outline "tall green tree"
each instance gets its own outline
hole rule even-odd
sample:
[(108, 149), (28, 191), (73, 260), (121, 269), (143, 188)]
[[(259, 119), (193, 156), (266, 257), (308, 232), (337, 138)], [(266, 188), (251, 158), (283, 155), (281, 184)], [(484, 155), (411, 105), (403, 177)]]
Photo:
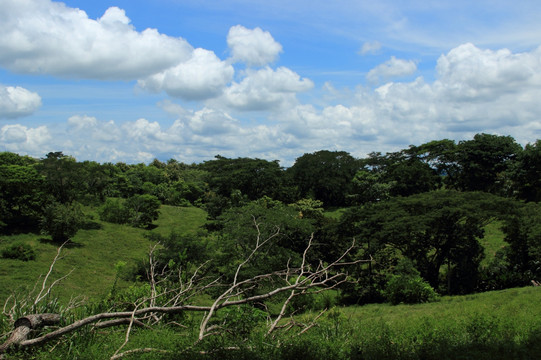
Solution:
[(457, 189), (464, 191), (482, 191), (497, 194), (505, 194), (508, 181), (509, 173), (516, 158), (522, 152), (522, 147), (510, 136), (502, 136), (486, 134), (476, 134), (472, 140), (462, 141), (457, 145), (456, 154), (456, 159), (459, 169), (452, 185)]
[(350, 194), (352, 181), (356, 173), (360, 168), (359, 161), (346, 152), (342, 151), (333, 151), (324, 150), (313, 153), (307, 153), (296, 159), (294, 165), (287, 170), (299, 192), (299, 198), (313, 198), (324, 202), (324, 206), (342, 206), (346, 205), (347, 194)]
[[(372, 185), (364, 191), (367, 196), (371, 192), (376, 191), (380, 193), (384, 190), (388, 190), (387, 194), (383, 193), (380, 195), (395, 196), (406, 196), (438, 189), (441, 185), (441, 177), (436, 170), (415, 151), (411, 149), (396, 152), (388, 153), (384, 155), (380, 153), (370, 153), (368, 157), (360, 161), (365, 174), (361, 173), (356, 175), (363, 175), (368, 180), (367, 173), (372, 173)], [(383, 199), (387, 196), (383, 196), (378, 199)]]
[(537, 140), (534, 144), (527, 144), (522, 152), (520, 152), (516, 159), (516, 164), (513, 175), (514, 186), (513, 187), (516, 192), (517, 197), (523, 200), (537, 202), (541, 201), (541, 140)]
[(258, 242), (262, 243), (268, 239), (263, 248), (252, 260), (251, 265), (253, 272), (278, 270), (285, 263), (299, 259), (308, 242), (311, 234), (314, 230), (314, 220), (300, 216), (298, 209), (267, 197), (264, 197), (241, 207), (234, 207), (224, 212), (219, 218), (221, 227), (219, 231), (220, 239), (219, 243), (222, 272), (231, 274), (229, 270), (236, 268), (230, 264), (246, 259), (253, 250)]
[(0, 164), (0, 224), (17, 226), (18, 225), (27, 227), (38, 219), (41, 213), (41, 209), (46, 197), (43, 191), (43, 179), (38, 172), (33, 164), (24, 165), (22, 164)]
[[(484, 254), (478, 239), (483, 237), (484, 227), (488, 221), (506, 208), (507, 204), (505, 199), (483, 193), (463, 193), (455, 191), (441, 190), (407, 197), (392, 198), (386, 201), (355, 209), (346, 214), (342, 220), (345, 233), (351, 236), (355, 236), (375, 252), (388, 250), (388, 247), (398, 250), (402, 256), (409, 258), (420, 273), (435, 289), (441, 286), (451, 293), (469, 292), (475, 289), (479, 266)], [(440, 274), (445, 268), (447, 284), (441, 282)]]
[(506, 220), (503, 229), (505, 236), (505, 240), (509, 245), (505, 252), (508, 262), (508, 270), (522, 275), (522, 285), (526, 284), (531, 280), (541, 281), (541, 209), (538, 204), (533, 203), (529, 203), (517, 208)]
[(261, 197), (266, 196), (276, 199), (280, 199), (283, 194), (283, 170), (280, 166), (278, 161), (269, 161), (260, 159), (242, 158), (231, 159), (217, 155), (214, 160), (206, 161), (198, 167), (207, 172), (207, 182), (210, 189), (217, 194), (224, 197), (230, 197), (234, 190), (239, 190), (242, 194), (247, 196), (251, 200), (255, 200)]
[(73, 157), (65, 155), (61, 152), (50, 152), (39, 162), (38, 169), (40, 173), (45, 179), (45, 191), (53, 197), (57, 202), (64, 203), (70, 203), (80, 197), (84, 191), (84, 183), (80, 165)]

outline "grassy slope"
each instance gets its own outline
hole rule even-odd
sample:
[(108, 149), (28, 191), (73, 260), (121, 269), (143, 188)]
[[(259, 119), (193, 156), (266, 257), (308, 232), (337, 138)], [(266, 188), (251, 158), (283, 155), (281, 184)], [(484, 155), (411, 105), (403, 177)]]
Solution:
[[(541, 288), (527, 287), (465, 296), (443, 297), (440, 302), (425, 304), (392, 306), (379, 304), (332, 309), (317, 320), (318, 324), (302, 335), (298, 335), (299, 329), (294, 328), (284, 333), (278, 333), (276, 338), (260, 338), (256, 334), (254, 343), (244, 340), (227, 340), (227, 336), (195, 348), (192, 353), (170, 358), (203, 359), (223, 358), (212, 353), (216, 346), (233, 347), (243, 344), (247, 348), (242, 352), (227, 353), (230, 359), (326, 359), (330, 360), (363, 359), (438, 359), (479, 359), (483, 360), (512, 359), (534, 359), (541, 349)], [(135, 329), (130, 336), (130, 344), (123, 350), (149, 347), (174, 352), (194, 345), (199, 322), (185, 317), (183, 323), (189, 327), (157, 327), (153, 329)], [(110, 330), (99, 334), (91, 343), (77, 344), (69, 349), (70, 355), (82, 359), (108, 359), (122, 344), (125, 335), (123, 331)], [(57, 359), (59, 352), (42, 351), (37, 358), (44, 359)], [(298, 321), (308, 324), (313, 320), (317, 313), (295, 316)], [(160, 354), (156, 352), (135, 357), (142, 359), (158, 359)], [(264, 322), (255, 331), (264, 333), (268, 327)], [(208, 351), (207, 355), (201, 355), (200, 350)], [(61, 352), (67, 349), (56, 349)]]
[[(56, 265), (51, 280), (55, 279), (67, 273), (73, 269), (72, 273), (57, 288), (57, 293), (61, 299), (68, 299), (74, 295), (82, 295), (93, 298), (102, 296), (108, 292), (114, 282), (115, 274), (115, 264), (120, 261), (132, 264), (145, 258), (151, 245), (144, 235), (148, 230), (138, 229), (125, 225), (112, 224), (95, 220), (103, 226), (98, 230), (80, 230), (73, 239), (74, 245), (62, 251), (63, 258)], [(57, 250), (57, 245), (53, 244), (41, 235), (33, 234), (23, 234), (1, 238), (0, 249), (14, 242), (24, 242), (32, 245), (38, 255), (35, 261), (23, 262), (18, 260), (0, 259), (0, 305), (14, 291), (31, 288), (40, 275), (46, 274)], [(160, 217), (154, 224), (158, 226), (152, 230), (166, 236), (173, 230), (182, 233), (195, 231), (206, 220), (206, 213), (202, 210), (194, 207), (186, 208), (179, 208), (168, 206), (162, 206)], [(91, 209), (86, 209), (85, 213), (97, 217)]]

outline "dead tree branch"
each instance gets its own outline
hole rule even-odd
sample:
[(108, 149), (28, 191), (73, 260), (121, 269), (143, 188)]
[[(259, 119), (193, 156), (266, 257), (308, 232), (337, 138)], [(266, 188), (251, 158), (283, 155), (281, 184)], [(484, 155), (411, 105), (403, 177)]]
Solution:
[[(194, 295), (199, 294), (212, 287), (223, 286), (219, 282), (220, 278), (198, 284), (197, 274), (205, 264), (195, 270), (190, 280), (182, 283), (182, 277), (178, 274), (178, 286), (172, 289), (158, 289), (158, 281), (154, 274), (150, 274), (152, 289), (150, 298), (139, 300), (132, 311), (105, 312), (89, 316), (31, 339), (27, 339), (30, 332), (60, 322), (61, 317), (57, 314), (36, 314), (24, 316), (17, 320), (10, 337), (0, 347), (0, 355), (15, 346), (24, 348), (39, 345), (73, 332), (85, 326), (90, 325), (97, 329), (120, 325), (128, 325), (124, 343), (115, 353), (111, 359), (116, 359), (135, 352), (162, 351), (148, 348), (120, 352), (129, 341), (130, 332), (133, 326), (145, 326), (143, 321), (148, 321), (149, 317), (159, 321), (167, 314), (176, 314), (184, 312), (205, 312), (199, 331), (199, 340), (213, 333), (217, 328), (208, 324), (219, 309), (251, 303), (257, 303), (282, 293), (289, 293), (287, 299), (283, 302), (280, 313), (270, 325), (269, 334), (278, 328), (278, 324), (286, 313), (286, 307), (295, 296), (299, 296), (308, 292), (317, 292), (336, 287), (347, 280), (348, 274), (342, 271), (342, 266), (359, 263), (363, 260), (344, 261), (355, 247), (355, 242), (336, 260), (327, 264), (321, 262), (313, 269), (307, 260), (307, 255), (312, 246), (313, 237), (311, 237), (303, 253), (300, 267), (293, 267), (288, 263), (284, 270), (258, 275), (242, 280), (240, 274), (245, 266), (265, 245), (279, 234), (280, 228), (263, 240), (258, 225), (254, 218), (254, 224), (258, 232), (256, 243), (252, 251), (237, 267), (232, 281), (210, 306), (200, 306), (187, 303)], [(261, 294), (249, 295), (247, 291), (270, 279), (277, 285), (272, 289)], [(42, 298), (46, 288), (44, 284), (37, 298)], [(150, 259), (151, 272), (155, 271), (154, 260)], [(45, 283), (52, 270), (52, 266), (44, 282)], [(157, 305), (159, 299), (164, 303), (160, 306)], [(52, 264), (58, 260), (59, 251)], [(146, 303), (152, 304), (146, 307), (140, 307)], [(163, 274), (166, 278), (174, 273)]]

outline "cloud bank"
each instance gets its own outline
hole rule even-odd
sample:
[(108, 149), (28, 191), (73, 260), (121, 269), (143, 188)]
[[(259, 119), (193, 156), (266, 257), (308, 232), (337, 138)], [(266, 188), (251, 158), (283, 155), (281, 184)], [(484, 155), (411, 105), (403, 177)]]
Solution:
[[(153, 93), (165, 97), (159, 103), (163, 113), (174, 117), (168, 121), (138, 115), (127, 121), (99, 117), (93, 111), (94, 105), (90, 104), (84, 112), (66, 113), (54, 124), (14, 124), (17, 118), (30, 115), (37, 116), (46, 96), (17, 86), (0, 86), (0, 117), (6, 120), (0, 124), (0, 140), (4, 150), (25, 153), (39, 157), (50, 151), (63, 151), (80, 159), (135, 162), (172, 158), (187, 162), (207, 160), (218, 154), (231, 157), (246, 156), (280, 160), (287, 166), (304, 153), (323, 149), (347, 151), (358, 157), (373, 151), (391, 151), (432, 140), (445, 138), (466, 139), (480, 132), (510, 135), (523, 144), (541, 137), (541, 47), (519, 52), (503, 48), (491, 49), (466, 42), (449, 48), (427, 69), (420, 59), (411, 59), (404, 55), (386, 57), (387, 61), (371, 65), (356, 87), (337, 89), (328, 84), (320, 86), (300, 70), (278, 65), (284, 47), (268, 32), (258, 27), (232, 26), (224, 36), (228, 49), (223, 60), (212, 50), (195, 48), (184, 39), (161, 34), (156, 29), (136, 30), (123, 10), (112, 6), (98, 19), (90, 19), (84, 11), (46, 0), (4, 0), (0, 6), (0, 66), (14, 73), (103, 81), (131, 81), (146, 94)], [(359, 54), (372, 55), (385, 49), (381, 42), (364, 42)], [(371, 62), (374, 57), (356, 57)], [(429, 80), (419, 74), (433, 74)]]

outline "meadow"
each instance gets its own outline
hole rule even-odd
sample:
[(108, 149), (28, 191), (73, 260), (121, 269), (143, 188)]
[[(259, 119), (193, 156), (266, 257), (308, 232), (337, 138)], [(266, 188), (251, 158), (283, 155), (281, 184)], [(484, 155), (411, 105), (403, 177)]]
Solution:
[[(123, 351), (147, 349), (122, 356), (126, 358), (147, 359), (447, 359), (534, 359), (541, 351), (541, 288), (532, 286), (460, 296), (444, 296), (431, 303), (408, 305), (371, 304), (362, 306), (335, 306), (337, 293), (332, 291), (314, 296), (312, 310), (281, 320), (283, 325), (292, 325), (267, 336), (269, 322), (263, 312), (251, 307), (242, 307), (220, 310), (216, 322), (227, 318), (232, 327), (216, 336), (197, 341), (197, 332), (202, 314), (195, 313), (178, 314), (152, 328), (133, 329), (130, 334), (130, 341)], [(92, 208), (84, 208), (92, 224), (79, 232), (65, 248), (51, 275), (51, 281), (72, 271), (53, 291), (61, 304), (76, 296), (86, 297), (86, 305), (66, 313), (68, 322), (104, 310), (100, 300), (109, 296), (113, 288), (120, 290), (128, 288), (132, 283), (118, 274), (118, 264), (123, 261), (128, 267), (145, 260), (152, 243), (145, 234), (156, 233), (165, 236), (171, 232), (194, 233), (206, 220), (206, 212), (195, 207), (176, 207), (163, 205), (158, 219), (150, 230), (101, 222)], [(86, 328), (37, 349), (6, 354), (5, 359), (110, 359), (126, 340), (126, 326), (96, 331)], [(0, 259), (0, 299), (3, 303), (11, 295), (31, 292), (36, 283), (39, 287), (56, 253), (58, 245), (39, 234), (19, 234), (1, 237), (0, 250), (9, 242), (29, 243), (37, 252), (37, 260), (25, 262), (18, 260)], [(484, 244), (488, 259), (505, 244), (497, 222), (487, 225)], [(271, 304), (270, 311), (274, 313), (280, 311)], [(310, 328), (301, 334), (301, 324)], [(8, 331), (5, 318), (2, 322), (4, 331)]]

